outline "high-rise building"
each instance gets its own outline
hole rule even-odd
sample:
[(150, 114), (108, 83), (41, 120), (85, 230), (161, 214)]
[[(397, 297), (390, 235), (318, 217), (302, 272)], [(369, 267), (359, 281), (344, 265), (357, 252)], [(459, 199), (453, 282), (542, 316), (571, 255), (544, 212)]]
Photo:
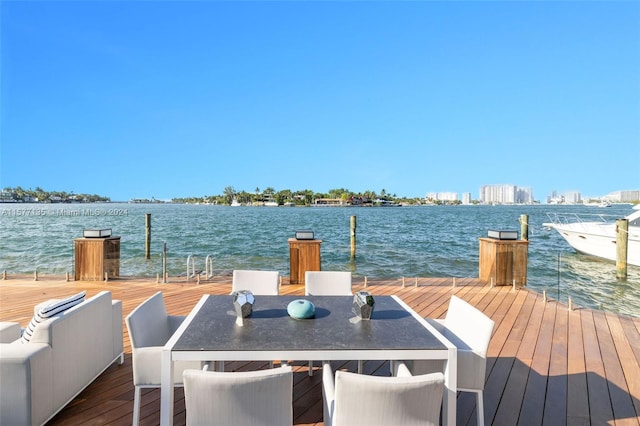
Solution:
[(615, 191), (611, 193), (604, 197), (606, 199), (610, 201), (619, 202), (629, 202), (636, 201), (640, 200), (640, 190), (622, 190), (620, 191)]
[(568, 204), (572, 204), (581, 203), (581, 193), (579, 192), (574, 191), (564, 192), (564, 202)]
[(489, 204), (493, 203), (502, 204), (530, 204), (534, 202), (533, 195), (531, 188), (520, 188), (515, 185), (509, 184), (501, 184), (497, 185), (485, 185), (480, 188), (479, 194), (479, 198), (482, 203)]
[(458, 194), (454, 192), (429, 192), (425, 195), (425, 199), (430, 200), (450, 202), (457, 201), (458, 199)]

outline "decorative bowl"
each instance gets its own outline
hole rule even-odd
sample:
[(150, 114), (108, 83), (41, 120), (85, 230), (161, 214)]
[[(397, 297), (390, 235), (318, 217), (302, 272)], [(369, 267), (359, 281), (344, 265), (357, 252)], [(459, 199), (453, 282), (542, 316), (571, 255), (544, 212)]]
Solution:
[(298, 299), (289, 303), (287, 307), (287, 312), (292, 318), (299, 319), (304, 319), (313, 318), (315, 315), (315, 307), (313, 303), (307, 300), (303, 299)]

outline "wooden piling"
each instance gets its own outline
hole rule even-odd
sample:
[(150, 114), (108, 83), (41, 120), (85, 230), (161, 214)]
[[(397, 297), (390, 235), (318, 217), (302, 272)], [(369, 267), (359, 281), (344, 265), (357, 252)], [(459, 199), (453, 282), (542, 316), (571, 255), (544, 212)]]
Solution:
[(529, 216), (526, 214), (522, 214), (519, 221), (521, 226), (521, 240), (528, 241), (529, 239)]
[(356, 252), (356, 230), (357, 224), (356, 217), (357, 216), (353, 215), (350, 218), (350, 230), (351, 252), (351, 259), (355, 258)]
[(150, 259), (151, 242), (151, 214), (146, 212), (145, 217), (145, 257), (146, 259)]
[(622, 280), (627, 280), (627, 266), (628, 244), (628, 219), (618, 219), (616, 222), (616, 272), (617, 279)]
[(166, 259), (167, 255), (167, 246), (166, 242), (164, 243), (163, 244), (162, 263), (163, 275), (163, 283), (167, 283), (168, 282), (167, 261)]

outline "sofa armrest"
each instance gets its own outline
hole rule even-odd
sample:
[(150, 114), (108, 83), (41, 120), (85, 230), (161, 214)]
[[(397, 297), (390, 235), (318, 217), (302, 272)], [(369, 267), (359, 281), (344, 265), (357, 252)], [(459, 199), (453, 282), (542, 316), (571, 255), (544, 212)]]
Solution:
[(20, 324), (16, 322), (0, 322), (0, 343), (10, 343), (19, 339), (20, 339), (22, 330)]
[(45, 422), (53, 411), (53, 401), (51, 393), (53, 387), (52, 370), (52, 349), (49, 345), (41, 343), (22, 343), (18, 341), (11, 344), (0, 344), (0, 402), (0, 424), (14, 425), (23, 424), (41, 424)]

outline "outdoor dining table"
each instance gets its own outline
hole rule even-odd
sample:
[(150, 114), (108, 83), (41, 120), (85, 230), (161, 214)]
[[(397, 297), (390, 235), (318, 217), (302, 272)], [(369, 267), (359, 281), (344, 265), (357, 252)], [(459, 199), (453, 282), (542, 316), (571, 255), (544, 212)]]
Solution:
[[(174, 412), (173, 362), (178, 360), (221, 361), (262, 361), (285, 360), (289, 361), (376, 360), (402, 360), (435, 359), (444, 360), (445, 388), (443, 415), (443, 424), (456, 425), (457, 348), (397, 296), (374, 296), (375, 304), (370, 320), (362, 320), (353, 313), (353, 296), (256, 296), (251, 315), (238, 323), (232, 295), (204, 295), (164, 347), (162, 359), (161, 408), (161, 425), (172, 425)], [(288, 303), (299, 299), (310, 301), (315, 307), (315, 317), (307, 319), (293, 319), (287, 312)]]

